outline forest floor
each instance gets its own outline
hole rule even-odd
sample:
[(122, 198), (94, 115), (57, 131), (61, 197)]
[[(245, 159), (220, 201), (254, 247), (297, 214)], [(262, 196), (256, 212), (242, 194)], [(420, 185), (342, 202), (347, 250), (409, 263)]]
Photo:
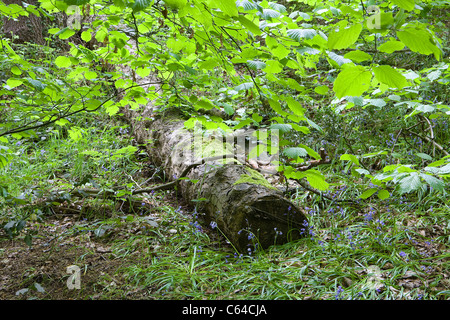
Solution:
[[(141, 233), (146, 223), (129, 218), (127, 222), (122, 224), (116, 224), (111, 232), (106, 232), (100, 236), (97, 231), (99, 227), (99, 220), (88, 220), (75, 213), (60, 215), (48, 218), (42, 223), (34, 223), (30, 228), (37, 230), (39, 235), (33, 238), (32, 246), (28, 246), (22, 237), (0, 242), (0, 300), (23, 299), (49, 299), (53, 300), (82, 299), (152, 299), (150, 288), (132, 287), (128, 286), (120, 274), (121, 268), (131, 265), (148, 257), (148, 251), (135, 250), (126, 256), (117, 257), (113, 251), (114, 243), (118, 241), (126, 241)], [(70, 289), (68, 283), (76, 283), (70, 279), (72, 273), (68, 272), (67, 268), (74, 265), (80, 266), (80, 289)], [(178, 202), (171, 194), (167, 194), (164, 200), (166, 204), (171, 204), (175, 207)]]
[[(150, 208), (141, 220), (133, 215), (88, 219), (78, 214), (66, 214), (49, 217), (28, 227), (37, 231), (30, 248), (21, 237), (0, 241), (0, 300), (33, 299), (55, 300), (114, 299), (140, 300), (165, 299), (163, 291), (164, 285), (146, 281), (153, 272), (148, 270), (158, 257), (168, 253), (159, 245), (165, 241), (172, 245), (180, 246), (169, 259), (187, 259), (187, 266), (191, 261), (180, 242), (169, 240), (178, 233), (189, 234), (180, 230), (177, 225), (183, 224), (192, 226), (193, 216), (189, 214), (178, 215), (175, 220), (168, 207), (177, 208), (176, 212), (188, 212), (186, 205), (180, 205), (181, 199), (175, 197), (172, 191), (158, 197), (159, 203), (145, 203)], [(324, 283), (336, 282), (346, 288), (361, 288), (360, 281), (370, 275), (369, 269), (355, 268), (350, 272), (343, 272), (333, 261), (337, 259), (331, 255), (319, 256), (320, 263), (311, 265), (311, 258), (300, 259), (307, 249), (301, 242), (295, 245), (295, 252), (290, 248), (283, 255), (283, 246), (272, 252), (260, 254), (240, 265), (235, 255), (234, 263), (228, 263), (226, 269), (234, 268), (237, 286), (224, 284), (222, 289), (215, 288), (216, 284), (209, 278), (206, 287), (189, 291), (189, 285), (180, 292), (169, 287), (167, 299), (217, 299), (264, 298), (264, 285), (256, 281), (262, 279), (261, 274), (273, 272), (277, 269), (292, 273), (292, 277), (308, 283), (313, 273), (318, 273)], [(405, 264), (392, 262), (392, 257), (383, 259), (373, 248), (367, 248), (366, 257), (371, 257), (374, 276), (366, 284), (371, 286), (373, 292), (391, 291), (391, 298), (408, 299), (421, 299), (426, 291), (441, 292), (440, 298), (448, 299), (450, 284), (448, 269), (448, 247), (440, 241), (433, 243), (423, 239), (444, 239), (448, 236), (442, 223), (424, 226), (417, 218), (410, 216), (407, 222), (415, 250), (424, 258), (420, 267), (423, 272), (419, 272), (417, 263), (411, 262), (400, 253), (400, 261), (403, 257)], [(204, 247), (216, 252), (229, 253), (225, 257), (232, 261), (233, 250), (219, 235), (203, 227), (202, 232), (211, 242)], [(341, 286), (336, 295), (328, 293), (321, 296), (320, 291), (307, 284), (303, 288), (305, 295), (297, 287), (283, 289), (297, 294), (297, 299), (329, 299), (338, 298)], [(80, 268), (80, 289), (69, 289), (70, 274), (66, 268), (75, 265)], [(171, 267), (181, 273), (172, 275), (183, 286), (185, 276), (174, 262), (173, 266), (162, 265), (158, 279), (164, 279), (164, 269), (171, 275)], [(207, 259), (207, 263), (214, 265), (211, 276), (225, 268), (218, 259)], [(254, 282), (255, 288), (260, 288), (243, 296), (249, 280)], [(144, 229), (153, 227), (157, 224), (162, 228), (156, 233), (147, 234)], [(326, 242), (332, 242), (331, 235), (322, 231), (321, 238)], [(311, 247), (312, 254), (317, 256), (317, 241)], [(297, 273), (306, 267), (314, 272)], [(191, 269), (187, 276), (196, 279)], [(163, 242), (155, 242), (155, 235), (160, 238)], [(392, 286), (385, 286), (386, 280)], [(192, 245), (199, 241), (193, 239)], [(422, 236), (421, 241), (416, 235)], [(389, 275), (394, 276), (388, 281)]]

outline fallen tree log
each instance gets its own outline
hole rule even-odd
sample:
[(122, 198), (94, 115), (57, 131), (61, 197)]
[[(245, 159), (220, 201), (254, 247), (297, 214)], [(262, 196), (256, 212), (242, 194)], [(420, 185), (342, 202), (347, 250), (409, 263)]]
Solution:
[[(205, 222), (218, 227), (224, 235), (238, 251), (245, 252), (259, 246), (263, 249), (275, 244), (280, 244), (297, 239), (303, 236), (307, 219), (304, 211), (283, 196), (282, 192), (268, 183), (264, 176), (256, 170), (242, 164), (235, 153), (226, 146), (222, 148), (223, 141), (204, 142), (200, 148), (214, 150), (203, 163), (201, 158), (190, 157), (193, 146), (193, 133), (185, 128), (182, 113), (173, 108), (162, 113), (153, 121), (144, 120), (152, 111), (151, 106), (147, 106), (145, 110), (135, 111), (128, 109), (124, 110), (124, 115), (131, 125), (135, 137), (139, 143), (145, 144), (150, 158), (153, 163), (164, 168), (166, 175), (174, 179), (185, 174), (187, 179), (180, 181), (177, 185), (183, 197), (189, 202), (193, 200), (204, 199), (196, 202), (198, 212), (203, 213)], [(225, 150), (221, 158), (217, 150)], [(186, 175), (186, 168), (191, 168)]]

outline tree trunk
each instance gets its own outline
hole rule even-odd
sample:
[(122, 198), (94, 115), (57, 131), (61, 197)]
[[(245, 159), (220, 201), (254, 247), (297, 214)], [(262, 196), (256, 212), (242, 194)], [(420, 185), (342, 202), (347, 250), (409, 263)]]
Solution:
[[(40, 18), (31, 13), (30, 12), (28, 17), (24, 16), (20, 16), (16, 19), (7, 19), (6, 16), (3, 20), (3, 33), (8, 37), (12, 39), (14, 34), (19, 38), (14, 40), (15, 44), (16, 43), (22, 44), (26, 42), (43, 45), (45, 42), (43, 38), (43, 26)], [(22, 6), (22, 1), (18, 0), (2, 0), (6, 5), (15, 4)], [(39, 3), (35, 0), (30, 0), (26, 2), (33, 5), (39, 6)]]
[[(233, 157), (206, 162), (193, 168), (186, 176), (189, 180), (182, 180), (179, 185), (179, 190), (187, 202), (194, 200), (203, 199), (197, 202), (197, 211), (204, 214), (205, 222), (217, 226), (226, 237), (239, 252), (246, 252), (257, 247), (266, 248), (272, 245), (285, 243), (303, 237), (307, 219), (303, 210), (284, 198), (281, 192), (276, 188), (270, 185), (263, 175), (255, 170), (238, 162)], [(150, 105), (143, 110), (135, 111), (127, 109), (123, 113), (131, 125), (135, 136), (138, 142), (147, 146), (147, 150), (153, 163), (163, 167), (167, 175), (172, 178), (179, 177), (186, 167), (193, 163), (206, 158), (195, 156), (192, 150), (196, 148), (194, 134), (185, 128), (182, 114), (175, 109), (170, 109), (159, 115), (156, 120), (150, 121), (141, 119), (149, 118), (153, 111)], [(206, 149), (212, 150), (216, 153), (207, 154), (206, 159), (219, 155), (228, 155), (234, 151), (226, 147), (224, 141), (213, 140), (202, 140), (202, 156)], [(220, 154), (219, 150), (227, 151)], [(223, 148), (216, 143), (223, 144)], [(197, 180), (196, 184), (191, 180)]]

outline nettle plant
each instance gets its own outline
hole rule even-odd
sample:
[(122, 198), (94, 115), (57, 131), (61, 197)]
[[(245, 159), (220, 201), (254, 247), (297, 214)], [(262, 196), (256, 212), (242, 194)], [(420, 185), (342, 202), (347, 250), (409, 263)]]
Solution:
[[(321, 172), (315, 169), (304, 171), (296, 170), (308, 158), (318, 160), (321, 156), (311, 148), (288, 137), (296, 136), (300, 140), (312, 130), (322, 130), (308, 115), (305, 105), (319, 95), (329, 97), (338, 113), (375, 104), (378, 108), (408, 106), (410, 112), (405, 116), (404, 123), (419, 115), (429, 120), (450, 116), (449, 106), (440, 101), (425, 101), (420, 96), (420, 88), (424, 81), (438, 81), (448, 86), (450, 65), (445, 61), (423, 73), (381, 63), (382, 58), (400, 52), (429, 56), (438, 63), (443, 60), (442, 42), (435, 34), (435, 27), (422, 18), (424, 9), (434, 5), (432, 1), (397, 0), (383, 1), (327, 1), (305, 0), (279, 3), (267, 1), (239, 0), (137, 0), (133, 1), (69, 0), (60, 1), (40, 0), (39, 12), (32, 5), (23, 10), (16, 5), (0, 6), (1, 13), (13, 17), (35, 13), (53, 17), (60, 12), (67, 12), (71, 21), (69, 27), (49, 29), (50, 37), (67, 40), (70, 46), (68, 54), (61, 54), (43, 68), (22, 59), (4, 39), (1, 43), (1, 49), (9, 68), (6, 81), (1, 93), (18, 115), (18, 121), (1, 125), (3, 144), (8, 134), (32, 135), (35, 125), (51, 122), (61, 126), (67, 125), (65, 118), (78, 112), (95, 112), (102, 108), (113, 116), (126, 104), (135, 110), (152, 100), (162, 111), (167, 106), (177, 106), (189, 116), (185, 126), (192, 129), (198, 121), (208, 130), (229, 131), (247, 127), (279, 129), (282, 134), (280, 144), (287, 159), (279, 167), (287, 179), (307, 179), (311, 186), (325, 191), (329, 186)], [(359, 165), (358, 155), (346, 154), (339, 159), (347, 161), (353, 175), (369, 177), (375, 186), (361, 195), (367, 198), (375, 193), (383, 199), (389, 196), (387, 185), (393, 183), (398, 185), (401, 192), (409, 192), (430, 184), (436, 190), (444, 191), (443, 181), (450, 172), (450, 160), (446, 156), (421, 168), (406, 164), (387, 165), (375, 176)], [(136, 77), (145, 77), (156, 73), (163, 84), (156, 90), (147, 92), (136, 83)], [(117, 68), (106, 67), (128, 65), (133, 72), (126, 79)], [(113, 85), (117, 92), (106, 97), (105, 85)], [(390, 151), (382, 150), (362, 157), (370, 157)], [(2, 164), (10, 160), (3, 149)], [(327, 76), (321, 78), (319, 70), (326, 70)], [(136, 43), (132, 51), (129, 45), (132, 40)]]

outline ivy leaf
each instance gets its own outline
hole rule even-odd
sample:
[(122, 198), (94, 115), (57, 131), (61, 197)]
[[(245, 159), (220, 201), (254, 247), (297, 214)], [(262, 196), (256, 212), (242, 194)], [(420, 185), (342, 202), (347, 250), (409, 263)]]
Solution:
[(370, 86), (370, 82), (372, 77), (372, 73), (368, 71), (362, 66), (349, 66), (339, 73), (339, 74), (334, 82), (333, 89), (335, 92), (337, 97), (341, 98), (345, 96), (359, 96), (363, 94)]
[(347, 28), (342, 28), (338, 31), (332, 31), (328, 36), (328, 49), (345, 49), (355, 43), (359, 36), (362, 30), (362, 24), (355, 24)]
[(383, 83), (389, 86), (389, 87), (401, 89), (405, 87), (407, 85), (407, 81), (405, 77), (395, 69), (388, 65), (381, 65), (383, 66), (374, 67), (373, 69), (376, 79), (382, 83)]

